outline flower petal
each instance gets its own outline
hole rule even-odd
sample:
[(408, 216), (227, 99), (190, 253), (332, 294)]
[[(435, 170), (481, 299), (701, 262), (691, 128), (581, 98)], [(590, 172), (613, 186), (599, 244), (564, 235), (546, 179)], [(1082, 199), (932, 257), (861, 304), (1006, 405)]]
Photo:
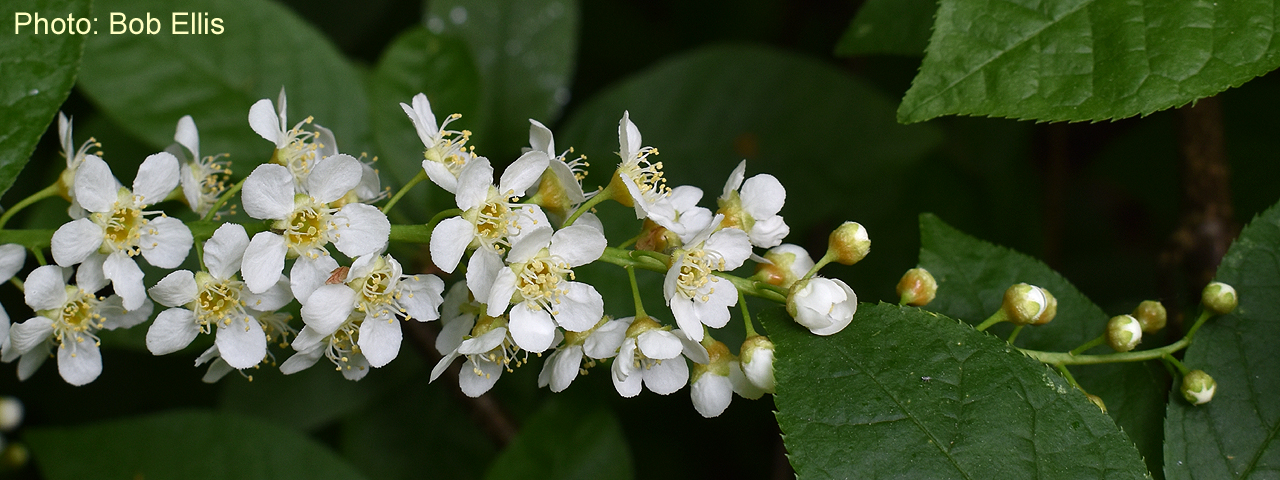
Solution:
[(619, 349), (625, 338), (625, 333), (631, 322), (620, 320), (610, 320), (590, 334), (583, 344), (585, 354), (589, 357), (595, 359), (611, 358), (618, 354)]
[(399, 302), (406, 312), (409, 318), (419, 321), (430, 321), (440, 318), (440, 306), (442, 302), (442, 294), (444, 290), (444, 283), (437, 275), (414, 275), (400, 281), (401, 296)]
[(192, 272), (185, 270), (179, 270), (171, 273), (162, 279), (154, 286), (149, 289), (150, 296), (159, 303), (168, 307), (178, 307), (196, 300), (198, 293), (198, 288)]
[(305, 324), (315, 330), (319, 334), (326, 336), (336, 331), (347, 319), (354, 308), (356, 293), (349, 287), (344, 284), (332, 284), (321, 286), (313, 292), (302, 306), (301, 313)]
[(66, 284), (64, 280), (64, 270), (60, 267), (53, 265), (39, 266), (27, 276), (24, 285), (24, 301), (35, 311), (62, 308), (67, 301)]
[(146, 345), (149, 351), (155, 355), (163, 355), (176, 352), (188, 346), (200, 332), (200, 327), (196, 320), (193, 312), (183, 308), (171, 308), (161, 312), (156, 318), (148, 330), (146, 336)]
[(0, 281), (5, 281), (12, 277), (24, 266), (26, 258), (26, 249), (20, 245), (14, 244), (5, 244), (0, 246)]
[(245, 250), (241, 266), (244, 281), (249, 290), (258, 293), (264, 292), (278, 281), (279, 277), (283, 271), (286, 249), (283, 237), (268, 231), (256, 233)]
[(286, 219), (294, 210), (294, 196), (293, 177), (286, 167), (276, 164), (264, 164), (257, 166), (245, 181), (241, 194), (241, 200), (245, 213), (256, 219)]
[(86, 155), (85, 159), (76, 171), (74, 182), (75, 198), (82, 207), (90, 211), (100, 213), (110, 213), (116, 203), (120, 186), (107, 165), (101, 158), (95, 155)]
[(492, 189), (493, 169), (488, 159), (484, 157), (479, 157), (467, 163), (458, 174), (458, 187), (455, 193), (456, 199), (456, 204), (461, 210), (465, 211), (481, 207), (488, 198), (490, 190)]
[(566, 389), (571, 383), (578, 376), (583, 355), (583, 347), (575, 345), (571, 345), (559, 351), (552, 359), (548, 359), (548, 363), (552, 365), (551, 377), (549, 383), (551, 391), (558, 393)]
[(140, 236), (141, 252), (144, 258), (152, 265), (163, 268), (175, 268), (183, 262), (189, 253), (193, 242), (193, 237), (189, 228), (179, 219), (167, 216), (152, 219)]
[(133, 194), (139, 198), (139, 203), (143, 205), (151, 205), (164, 200), (167, 195), (179, 184), (179, 164), (177, 159), (173, 154), (166, 152), (160, 152), (149, 156), (141, 164), (133, 183)]
[(448, 168), (441, 163), (430, 160), (423, 160), (422, 165), (423, 169), (434, 183), (451, 194), (456, 192), (458, 188), (458, 179)]
[(397, 357), (402, 341), (402, 331), (398, 320), (390, 314), (366, 318), (359, 327), (359, 337), (357, 342), (361, 351), (372, 367), (376, 368), (384, 366)]
[(530, 145), (533, 150), (545, 152), (550, 155), (555, 156), (555, 150), (553, 134), (546, 126), (534, 119), (528, 119), (531, 125), (529, 135), (529, 139)]
[(322, 203), (329, 203), (339, 199), (358, 185), (361, 175), (361, 163), (351, 156), (346, 154), (337, 154), (322, 159), (314, 165), (305, 182), (306, 190), (309, 195)]
[(199, 141), (198, 130), (194, 121), (190, 115), (185, 115), (177, 121), (174, 137), (175, 141), (185, 147), (190, 153), (192, 158), (198, 160), (199, 158)]
[(741, 191), (742, 207), (748, 214), (757, 219), (774, 216), (781, 210), (785, 203), (786, 193), (784, 186), (774, 176), (767, 174), (758, 174), (745, 181)]
[(52, 320), (38, 315), (21, 323), (11, 324), (9, 335), (9, 342), (18, 354), (25, 354), (31, 351), (49, 339), (54, 333)]
[(428, 99), (423, 93), (419, 93), (412, 98), (412, 107), (403, 103), (400, 104), (403, 110), (410, 118), (420, 139), (426, 147), (431, 148), (434, 144), (434, 138), (438, 133), (437, 123)]
[(274, 143), (279, 147), (282, 140), (281, 135), (280, 121), (276, 115), (276, 111), (270, 99), (262, 99), (252, 104), (248, 117), (248, 121), (252, 129), (263, 138)]
[(486, 314), (494, 317), (501, 316), (507, 309), (510, 304), (516, 289), (515, 285), (517, 280), (515, 272), (509, 268), (501, 268), (495, 277), (492, 286), (488, 292), (484, 292), (484, 296), (477, 295), (476, 299), (483, 299), (486, 304)]
[[(715, 232), (705, 242), (704, 249), (716, 252), (720, 255), (724, 263), (722, 271), (730, 271), (740, 267), (751, 254), (751, 245), (748, 235), (744, 231), (734, 228), (727, 228)], [(718, 221), (713, 225), (719, 225)]]
[(51, 241), (51, 250), (55, 261), (59, 266), (69, 267), (82, 262), (91, 254), (97, 251), (103, 244), (105, 233), (101, 227), (88, 218), (81, 218), (62, 225), (53, 235)]
[(525, 304), (520, 304), (511, 309), (509, 326), (512, 337), (516, 344), (523, 349), (533, 353), (541, 353), (551, 346), (555, 333), (555, 325), (551, 317), (545, 310), (530, 308)]
[(464, 252), (475, 236), (475, 226), (464, 218), (458, 216), (448, 218), (442, 221), (434, 228), (430, 239), (429, 248), (432, 260), (441, 270), (447, 273), (452, 273), (457, 266)]
[(355, 257), (381, 251), (387, 246), (390, 232), (390, 223), (386, 216), (377, 208), (363, 203), (349, 203), (341, 208), (332, 218), (334, 229), (334, 244), (337, 249), (349, 257)]
[(17, 371), (17, 376), (20, 381), (24, 381), (30, 377), (50, 356), (48, 349), (40, 348), (21, 355)]
[(276, 283), (260, 294), (245, 290), (241, 290), (240, 297), (243, 302), (245, 307), (261, 312), (268, 312), (276, 310), (289, 303), (294, 298), (290, 288), (289, 278), (283, 275), (281, 275)]
[(211, 275), (220, 280), (228, 279), (238, 272), (241, 266), (245, 250), (249, 244), (249, 238), (243, 226), (235, 223), (225, 223), (215, 231), (211, 238), (205, 242), (203, 252), (204, 263)]
[(499, 192), (503, 197), (520, 196), (541, 177), (543, 172), (547, 169), (551, 159), (545, 151), (532, 150), (523, 154), (505, 169), (499, 180)]
[(742, 160), (731, 173), (722, 191), (722, 195), (719, 199), (728, 199), (731, 193), (736, 190), (741, 186), (745, 176), (746, 160)]
[(124, 253), (116, 252), (109, 255), (103, 265), (103, 273), (106, 278), (111, 280), (113, 288), (123, 301), (123, 307), (127, 310), (133, 310), (139, 308), (147, 298), (143, 283), (143, 273), (134, 260)]
[(103, 318), (102, 324), (105, 330), (111, 330), (123, 328), (130, 328), (144, 322), (149, 319), (154, 308), (154, 303), (149, 299), (145, 299), (141, 306), (133, 310), (125, 310), (122, 304), (122, 299), (117, 295), (112, 295), (99, 304), (97, 309)]
[(473, 398), (482, 395), (492, 388), (503, 372), (503, 367), (497, 363), (485, 361), (464, 363), (459, 374), (459, 385), (464, 394)]
[(95, 341), (91, 338), (77, 337), (73, 339), (68, 336), (64, 340), (57, 353), (58, 361), (58, 370), (63, 379), (72, 385), (81, 386), (89, 383), (96, 379), (102, 372), (102, 364), (100, 351)]
[(659, 360), (668, 360), (681, 356), (683, 349), (683, 345), (677, 335), (671, 332), (659, 329), (653, 329), (644, 332), (637, 336), (636, 343), (640, 351), (648, 358)]
[(567, 330), (575, 332), (585, 331), (595, 326), (603, 316), (603, 298), (594, 287), (586, 283), (569, 281), (565, 283), (566, 293), (560, 297), (560, 303), (554, 306), (553, 314), (558, 325)]
[(324, 349), (318, 346), (309, 350), (300, 352), (293, 355), (280, 365), (280, 370), (282, 374), (288, 375), (296, 373), (309, 368), (315, 364), (323, 354)]
[(228, 319), (231, 323), (219, 325), (215, 343), (223, 360), (232, 367), (238, 369), (250, 368), (262, 361), (266, 355), (267, 351), (266, 337), (260, 324), (254, 317), (246, 316), (242, 318)]
[(645, 386), (655, 393), (662, 395), (666, 395), (679, 390), (687, 384), (689, 376), (688, 366), (683, 356), (664, 361), (645, 371), (643, 375)]
[(76, 269), (75, 275), (76, 281), (76, 285), (86, 292), (96, 292), (101, 290), (110, 283), (104, 276), (102, 269), (103, 264), (108, 256), (95, 252), (87, 257)]
[(712, 418), (717, 417), (724, 412), (732, 401), (733, 386), (729, 378), (707, 372), (700, 376), (691, 386), (691, 399), (696, 410), (705, 418)]
[(337, 262), (330, 256), (321, 256), (314, 259), (304, 256), (296, 259), (289, 276), (293, 295), (301, 304), (305, 304), (310, 295), (318, 288), (324, 285), (338, 266)]
[(669, 305), (678, 326), (691, 339), (698, 342), (702, 340), (704, 335), (702, 323), (695, 308), (696, 300), (686, 299), (681, 295), (671, 301)]
[(551, 240), (549, 251), (552, 256), (558, 257), (568, 263), (570, 267), (577, 267), (593, 262), (602, 255), (608, 242), (602, 232), (591, 226), (575, 224), (557, 231)]

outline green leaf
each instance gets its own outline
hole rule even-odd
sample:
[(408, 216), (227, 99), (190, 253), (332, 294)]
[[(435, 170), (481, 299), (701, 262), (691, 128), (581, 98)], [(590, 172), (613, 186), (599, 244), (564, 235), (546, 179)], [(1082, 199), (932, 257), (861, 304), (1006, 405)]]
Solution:
[(528, 479), (551, 480), (590, 479), (604, 478), (625, 480), (633, 478), (632, 458), (618, 421), (611, 412), (597, 403), (575, 402), (567, 396), (556, 396), (545, 402), (542, 408), (524, 424), (520, 432), (492, 464), (485, 478), (491, 480)]
[(577, 50), (578, 6), (574, 0), (442, 0), (428, 2), (426, 25), (433, 33), (460, 36), (468, 45), (481, 75), (482, 91), (480, 110), (465, 126), (476, 133), (474, 138), (479, 152), (501, 162), (513, 160), (527, 144), (530, 118), (551, 126), (569, 99), (569, 84), (572, 78)]
[(1115, 478), (1147, 478), (1147, 473), (1135, 448), (1109, 418), (1048, 367), (1017, 352), (1004, 341), (935, 313), (885, 304), (862, 304), (849, 327), (832, 337), (816, 337), (790, 319), (782, 309), (770, 309), (761, 318), (776, 346), (777, 416), (792, 465), (800, 478)]
[[(5, 33), (7, 39), (0, 43), (0, 97), (0, 194), (6, 192), (27, 163), (37, 143), (68, 95), (77, 75), (86, 35), (66, 34), (54, 34), (46, 31), (36, 34), (35, 16), (39, 15), (42, 20), (60, 22), (65, 26), (68, 14), (80, 19), (90, 17), (90, 0), (34, 0), (26, 2), (7, 2), (0, 10), (0, 18), (12, 19), (16, 34)], [(32, 24), (19, 27), (23, 13)]]
[(937, 0), (868, 0), (860, 9), (836, 45), (835, 54), (839, 56), (880, 55), (922, 56), (928, 43), (934, 14), (939, 6)]
[(1273, 1), (1257, 0), (1218, 2), (1200, 0), (1154, 4), (1124, 0), (1054, 0), (1041, 2), (941, 0), (928, 50), (919, 73), (897, 112), (900, 122), (918, 122), (946, 114), (979, 115), (1048, 121), (1094, 121), (1123, 118), (1179, 106), (1241, 84), (1280, 66), (1275, 33), (1278, 18)]
[[(1102, 334), (1109, 316), (1059, 274), (1037, 259), (969, 236), (949, 226), (930, 213), (920, 216), (921, 247), (919, 265), (928, 270), (938, 282), (937, 297), (925, 308), (972, 323), (979, 323), (1000, 308), (1004, 291), (1010, 286), (1023, 281), (1050, 290), (1058, 302), (1057, 316), (1049, 324), (1024, 328), (1016, 339), (1019, 347), (1048, 351), (1069, 351)], [(1073, 368), (1077, 379), (1087, 391), (1103, 399), (1112, 417), (1139, 446), (1152, 469), (1158, 470), (1162, 436), (1160, 412), (1164, 403), (1163, 381), (1142, 364), (1126, 363)], [(1013, 327), (1002, 323), (987, 331), (1006, 338)]]
[(52, 427), (27, 430), (23, 435), (43, 476), (52, 480), (110, 478), (194, 479), (207, 478), (264, 479), (359, 479), (364, 477), (341, 458), (317, 442), (294, 431), (236, 415), (194, 411), (166, 413), (68, 428)]
[(1217, 385), (1216, 393), (1211, 402), (1198, 406), (1189, 405), (1176, 390), (1170, 397), (1167, 413), (1165, 456), (1166, 474), (1168, 479), (1220, 479), (1273, 478), (1280, 467), (1280, 403), (1274, 400), (1280, 396), (1280, 358), (1274, 353), (1280, 342), (1280, 259), (1280, 204), (1258, 216), (1245, 228), (1225, 256), (1218, 270), (1216, 280), (1232, 285), (1238, 293), (1239, 305), (1233, 313), (1209, 320), (1198, 332), (1184, 359), (1187, 368), (1204, 370), (1214, 378)]
[[(411, 104), (413, 95), (425, 93), (438, 120), (442, 121), (452, 113), (464, 113), (464, 120), (479, 109), (479, 75), (465, 43), (458, 38), (435, 35), (422, 27), (414, 27), (398, 36), (384, 53), (373, 73), (371, 81), (371, 120), (380, 154), (379, 168), (386, 170), (394, 184), (403, 185), (421, 171), (424, 147), (410, 120), (400, 107), (400, 103)], [(421, 208), (404, 207), (426, 205), (434, 188), (417, 187), (408, 193), (397, 210), (406, 212), (418, 223), (426, 223), (434, 213)], [(454, 128), (466, 121), (460, 121), (450, 126)], [(449, 195), (450, 208), (453, 201)]]
[[(171, 35), (173, 4), (164, 0), (103, 0), (98, 10), (125, 14), (130, 18), (158, 18), (162, 34), (108, 35), (109, 17), (100, 18), (98, 35), (92, 36), (87, 45), (80, 85), (89, 98), (125, 129), (159, 148), (171, 144), (177, 120), (184, 115), (192, 115), (200, 131), (202, 156), (230, 152), (234, 170), (246, 176), (255, 164), (266, 160), (274, 147), (251, 130), (247, 118), (251, 104), (266, 97), (274, 103), (283, 86), (287, 91), (289, 125), (313, 116), (317, 123), (333, 130), (341, 152), (360, 152), (368, 148), (367, 100), (359, 73), (321, 33), (275, 2), (251, 0), (197, 0), (183, 5), (184, 11), (207, 13), (222, 20), (223, 35)], [(110, 156), (109, 138), (103, 147)]]

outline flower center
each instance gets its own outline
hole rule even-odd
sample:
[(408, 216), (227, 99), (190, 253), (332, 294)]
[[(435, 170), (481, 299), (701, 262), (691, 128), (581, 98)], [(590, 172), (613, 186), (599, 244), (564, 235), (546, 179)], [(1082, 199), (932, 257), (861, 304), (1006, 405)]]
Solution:
[[(139, 251), (139, 226), (147, 223), (140, 210), (132, 206), (120, 206), (118, 202), (111, 214), (105, 219), (104, 232), (105, 247), (110, 249), (106, 253), (123, 250), (131, 256), (137, 255)], [(101, 219), (104, 215), (98, 215), (97, 218)]]
[(330, 220), (331, 209), (324, 204), (320, 204), (304, 194), (299, 194), (295, 199), (295, 206), (294, 210), (287, 219), (276, 224), (276, 228), (283, 230), (282, 234), (291, 253), (296, 256), (307, 254), (318, 248), (323, 247), (328, 241), (328, 231), (332, 226)]
[[(699, 299), (704, 302), (709, 300), (709, 295), (714, 293), (714, 287), (707, 287), (709, 283), (718, 281), (712, 277), (712, 271), (723, 269), (724, 264), (723, 260), (703, 249), (695, 249), (686, 252), (681, 264), (677, 279), (677, 285), (679, 292), (687, 298), (694, 299)], [(707, 286), (705, 293), (701, 292)]]
[(357, 310), (362, 311), (371, 316), (376, 316), (380, 311), (389, 309), (393, 313), (402, 313), (397, 302), (399, 295), (395, 288), (398, 281), (393, 270), (388, 262), (379, 258), (371, 272), (366, 276), (352, 280), (347, 284), (359, 294)]
[(243, 310), (243, 303), (240, 299), (240, 294), (244, 283), (230, 279), (219, 281), (210, 278), (204, 282), (200, 282), (200, 290), (197, 296), (195, 308), (196, 317), (204, 330), (213, 325), (223, 326), (230, 325), (233, 320), (251, 320)]
[(545, 249), (538, 256), (526, 263), (519, 271), (517, 282), (518, 293), (532, 310), (536, 306), (546, 310), (555, 315), (559, 314), (556, 307), (560, 302), (560, 296), (568, 294), (568, 290), (564, 285), (565, 277), (573, 278), (573, 273), (568, 264), (555, 258), (548, 256)]

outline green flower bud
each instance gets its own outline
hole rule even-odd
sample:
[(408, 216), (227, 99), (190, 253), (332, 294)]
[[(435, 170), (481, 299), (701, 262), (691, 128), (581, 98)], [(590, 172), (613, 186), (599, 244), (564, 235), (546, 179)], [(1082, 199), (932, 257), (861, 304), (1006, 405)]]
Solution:
[(1216, 383), (1212, 377), (1202, 370), (1193, 370), (1184, 375), (1180, 390), (1186, 400), (1194, 405), (1200, 405), (1208, 402), (1213, 398), (1216, 388)]
[(914, 268), (907, 271), (896, 286), (896, 290), (903, 303), (915, 306), (925, 306), (934, 299), (937, 291), (937, 283), (934, 277), (924, 268)]
[(1019, 325), (1040, 325), (1050, 322), (1056, 315), (1057, 300), (1045, 289), (1024, 283), (1020, 283), (1012, 286), (1006, 290), (1001, 308), (1010, 322)]
[(1218, 315), (1224, 315), (1233, 311), (1238, 306), (1238, 300), (1236, 292), (1232, 286), (1219, 282), (1213, 282), (1206, 286), (1202, 293), (1202, 303), (1206, 309)]
[(1097, 406), (1101, 409), (1102, 413), (1106, 413), (1107, 411), (1105, 404), (1101, 398), (1095, 395), (1091, 394), (1086, 394), (1086, 398)]
[(1160, 302), (1148, 300), (1140, 303), (1132, 312), (1132, 316), (1138, 320), (1142, 327), (1143, 333), (1154, 333), (1164, 328), (1167, 322), (1167, 313), (1165, 308)]
[(757, 263), (756, 273), (752, 278), (756, 280), (786, 288), (789, 288), (809, 271), (816, 264), (804, 248), (791, 244), (783, 244), (772, 248), (764, 254), (764, 258), (770, 262)]
[(756, 335), (750, 337), (745, 340), (740, 350), (740, 359), (742, 371), (747, 379), (754, 385), (767, 393), (775, 393), (776, 383), (774, 372), (775, 346), (766, 336)]
[(1142, 341), (1142, 325), (1136, 318), (1130, 315), (1118, 315), (1110, 319), (1107, 326), (1107, 335), (1106, 339), (1109, 346), (1117, 352), (1126, 352), (1135, 348)]
[(856, 222), (846, 222), (830, 234), (829, 241), (828, 254), (834, 254), (833, 260), (844, 265), (852, 265), (862, 259), (869, 253), (871, 244), (866, 229)]

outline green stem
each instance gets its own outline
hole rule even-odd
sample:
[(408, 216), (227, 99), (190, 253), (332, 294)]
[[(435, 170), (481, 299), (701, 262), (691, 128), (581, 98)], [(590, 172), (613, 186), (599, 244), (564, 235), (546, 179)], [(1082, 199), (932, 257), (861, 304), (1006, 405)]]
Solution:
[(799, 281), (807, 280), (814, 276), (820, 269), (834, 260), (836, 255), (834, 252), (829, 249)]
[(1206, 310), (1203, 310), (1197, 320), (1185, 336), (1188, 339), (1193, 338), (1195, 334), (1198, 330), (1209, 318), (1214, 317), (1212, 313)]
[(1190, 372), (1190, 371), (1182, 362), (1178, 360), (1170, 354), (1167, 353), (1160, 358), (1168, 364), (1172, 365), (1184, 376)]
[(1015, 341), (1017, 337), (1024, 327), (1024, 325), (1017, 325), (1013, 330), (1007, 340), (1007, 344), (1008, 343), (1012, 345)]
[(1068, 352), (1048, 352), (1024, 349), (1018, 349), (1023, 353), (1041, 362), (1056, 365), (1084, 365), (1154, 360), (1187, 347), (1190, 343), (1190, 339), (1186, 337), (1174, 343), (1157, 349), (1096, 355), (1073, 355)]
[(744, 320), (745, 330), (745, 337), (750, 338), (758, 335), (754, 328), (748, 308), (745, 296), (742, 292), (742, 290), (738, 290), (739, 302)]
[(635, 303), (636, 318), (641, 318), (648, 317), (644, 310), (636, 276), (635, 277), (634, 266), (629, 265), (624, 267), (628, 275)]
[(1079, 355), (1088, 350), (1101, 345), (1106, 342), (1106, 335), (1104, 334), (1089, 341), (1070, 351), (1069, 354), (1074, 355)]
[(1072, 386), (1081, 391), (1085, 391), (1078, 383), (1074, 378), (1065, 365), (1059, 364), (1053, 365), (1067, 380)]
[(413, 224), (414, 225), (392, 225), (389, 240), (392, 241), (408, 243), (429, 244), (432, 230), (430, 226)]
[(996, 324), (1007, 320), (1007, 316), (1002, 308), (1000, 309), (976, 327), (974, 328), (978, 331), (983, 331)]
[(590, 199), (583, 203), (571, 216), (566, 219), (561, 228), (571, 226), (577, 218), (598, 204), (613, 197), (612, 182), (610, 185), (605, 187)]
[(23, 281), (19, 279), (16, 276), (9, 279), (10, 283), (14, 285), (21, 291), (25, 292), (25, 287)]
[(384, 214), (390, 210), (410, 189), (412, 187), (428, 178), (424, 170), (419, 169), (416, 175), (408, 182), (390, 199), (388, 201), (381, 210)]
[(43, 250), (38, 248), (30, 249), (37, 261), (40, 266), (47, 266), (47, 261), (43, 254)]
[(446, 218), (463, 214), (462, 210), (454, 208), (442, 211), (438, 213), (430, 219), (426, 226), (429, 231), (433, 230), (436, 225), (441, 221)]
[(240, 191), (248, 177), (238, 182), (221, 195), (201, 220), (204, 221), (210, 221), (216, 216), (218, 212), (234, 195)]
[(0, 218), (0, 228), (4, 227), (14, 214), (32, 204), (42, 199), (57, 195), (59, 193), (57, 181), (47, 187), (20, 201), (3, 214)]
[(643, 232), (630, 239), (625, 241), (617, 246), (616, 248), (626, 248), (636, 243), (641, 237), (645, 235)]

